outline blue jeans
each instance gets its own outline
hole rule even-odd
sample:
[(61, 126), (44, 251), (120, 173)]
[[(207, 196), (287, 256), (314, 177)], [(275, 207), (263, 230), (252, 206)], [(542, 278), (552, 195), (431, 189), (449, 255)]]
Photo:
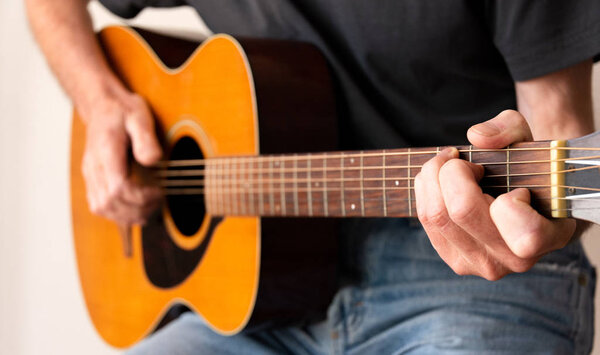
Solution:
[(591, 350), (593, 339), (593, 302), (596, 277), (578, 241), (542, 258), (529, 272), (510, 275), (494, 283), (477, 277), (457, 276), (438, 256), (421, 227), (412, 219), (347, 221), (345, 226), (343, 256), (345, 274), (353, 276), (349, 285), (339, 291), (329, 308), (327, 319), (319, 323), (293, 326), (225, 337), (216, 334), (207, 328), (199, 317), (190, 313), (184, 315), (130, 350), (130, 354), (485, 354), (588, 354)]

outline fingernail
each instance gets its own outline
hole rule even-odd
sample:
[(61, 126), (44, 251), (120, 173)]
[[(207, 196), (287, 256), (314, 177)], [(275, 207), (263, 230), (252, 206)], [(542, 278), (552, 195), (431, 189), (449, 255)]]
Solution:
[(439, 154), (442, 155), (449, 157), (457, 157), (458, 155), (458, 150), (454, 147), (450, 147), (442, 150)]
[(477, 133), (481, 135), (489, 137), (489, 136), (493, 136), (499, 134), (501, 131), (499, 127), (495, 124), (489, 121), (487, 121), (476, 125), (471, 128), (473, 130)]

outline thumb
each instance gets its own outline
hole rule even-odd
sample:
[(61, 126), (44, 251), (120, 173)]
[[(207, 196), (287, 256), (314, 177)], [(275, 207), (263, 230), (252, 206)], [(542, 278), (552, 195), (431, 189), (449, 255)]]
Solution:
[(154, 127), (154, 120), (146, 103), (142, 100), (141, 104), (136, 104), (133, 110), (129, 112), (128, 116), (125, 121), (125, 128), (130, 138), (134, 157), (141, 164), (147, 166), (155, 163), (162, 157), (162, 152)]
[(531, 131), (524, 117), (519, 112), (512, 110), (505, 110), (492, 119), (473, 126), (467, 131), (467, 137), (472, 144), (480, 148), (502, 148), (514, 143), (533, 140)]

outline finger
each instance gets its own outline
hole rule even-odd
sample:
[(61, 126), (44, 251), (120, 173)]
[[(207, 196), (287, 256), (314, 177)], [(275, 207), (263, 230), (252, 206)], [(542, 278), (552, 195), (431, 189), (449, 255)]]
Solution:
[[(457, 258), (449, 253), (458, 248), (462, 254), (466, 249), (468, 252), (477, 250), (478, 246), (474, 244), (472, 239), (453, 223), (448, 215), (439, 183), (439, 170), (447, 161), (458, 157), (458, 151), (454, 148), (448, 148), (423, 165), (421, 172), (415, 177), (415, 192), (417, 203), (417, 214), (434, 247), (440, 256), (454, 269), (454, 265), (447, 259), (452, 259), (457, 263)], [(453, 243), (453, 240), (462, 240), (457, 244)]]
[(490, 207), (490, 214), (495, 224), (511, 251), (521, 258), (531, 258), (538, 257), (548, 252), (564, 247), (571, 238), (575, 230), (576, 222), (571, 219), (550, 220), (543, 217), (530, 206), (530, 194), (528, 190), (520, 188), (499, 196)]
[(415, 184), (414, 188), (415, 192), (417, 215), (423, 226), (431, 228), (435, 226), (440, 226), (446, 224), (449, 220), (446, 211), (445, 206), (439, 184), (438, 176), (441, 166), (449, 160), (458, 157), (458, 151), (454, 148), (447, 148), (441, 152), (435, 157), (426, 162), (422, 167), (420, 171), (415, 178)]
[(96, 208), (97, 202), (95, 183), (94, 178), (92, 175), (92, 165), (87, 156), (84, 156), (82, 161), (81, 172), (84, 179), (85, 184), (86, 196), (88, 204), (88, 209), (93, 213)]
[(154, 164), (160, 159), (162, 152), (154, 127), (154, 121), (147, 105), (138, 95), (133, 108), (126, 118), (125, 123), (125, 128), (131, 139), (133, 154), (136, 160), (141, 164), (146, 166)]
[(103, 133), (99, 138), (93, 149), (93, 153), (95, 153), (95, 159), (98, 163), (103, 174), (98, 173), (98, 178), (102, 184), (106, 185), (106, 189), (101, 191), (101, 200), (109, 200), (117, 195), (122, 186), (125, 182), (127, 177), (127, 159), (126, 155), (127, 143), (127, 138), (123, 132), (116, 130), (107, 133)]
[(141, 186), (135, 183), (130, 180), (127, 180), (124, 185), (120, 195), (122, 196), (123, 200), (132, 205), (141, 206), (159, 201), (162, 197), (162, 194), (160, 188), (152, 186)]
[(514, 143), (533, 140), (531, 131), (524, 117), (519, 112), (512, 110), (505, 110), (495, 117), (485, 122), (472, 126), (467, 132), (467, 137), (472, 144), (480, 148), (502, 148)]
[(125, 224), (144, 224), (148, 215), (152, 210), (148, 209), (155, 206), (143, 206), (131, 205), (120, 196), (119, 196), (111, 201), (111, 207), (107, 216), (110, 219), (118, 223)]
[[(439, 174), (439, 181), (445, 205), (450, 219), (459, 227), (479, 242), (498, 252), (509, 253), (508, 248), (498, 232), (489, 214), (489, 203), (477, 182), (483, 174), (483, 168), (462, 160), (454, 159), (445, 163), (441, 168)], [(454, 240), (454, 244), (463, 242), (459, 240)]]
[(420, 172), (415, 176), (414, 183), (414, 187), (417, 215), (427, 234), (431, 241), (433, 246), (443, 259), (448, 263), (442, 254), (448, 247), (448, 243), (436, 229), (432, 225), (432, 220), (438, 220), (444, 217), (432, 216), (431, 209), (439, 210), (443, 206), (443, 202), (439, 196), (441, 196), (439, 189), (437, 176), (439, 169), (443, 163), (455, 155), (449, 155), (445, 150), (424, 164)]
[(92, 197), (93, 201), (89, 206), (91, 212), (96, 215), (107, 218), (107, 217), (111, 212), (111, 210), (108, 188), (106, 184), (106, 180), (104, 177), (105, 173), (100, 163), (97, 159), (91, 164), (95, 164), (88, 171), (86, 181), (90, 183), (87, 185), (88, 193)]

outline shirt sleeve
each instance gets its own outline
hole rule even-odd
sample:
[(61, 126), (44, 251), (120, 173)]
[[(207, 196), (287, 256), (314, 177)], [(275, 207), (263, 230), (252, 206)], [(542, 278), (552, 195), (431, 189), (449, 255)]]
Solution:
[(488, 9), (487, 20), (495, 45), (503, 56), (514, 81), (521, 81), (535, 78), (571, 66), (584, 60), (592, 58), (596, 61), (600, 59), (600, 0), (577, 0), (573, 1), (553, 0), (490, 0), (487, 5)]
[(117, 16), (128, 19), (136, 16), (140, 11), (146, 7), (172, 7), (185, 5), (185, 0), (99, 0), (100, 3)]

